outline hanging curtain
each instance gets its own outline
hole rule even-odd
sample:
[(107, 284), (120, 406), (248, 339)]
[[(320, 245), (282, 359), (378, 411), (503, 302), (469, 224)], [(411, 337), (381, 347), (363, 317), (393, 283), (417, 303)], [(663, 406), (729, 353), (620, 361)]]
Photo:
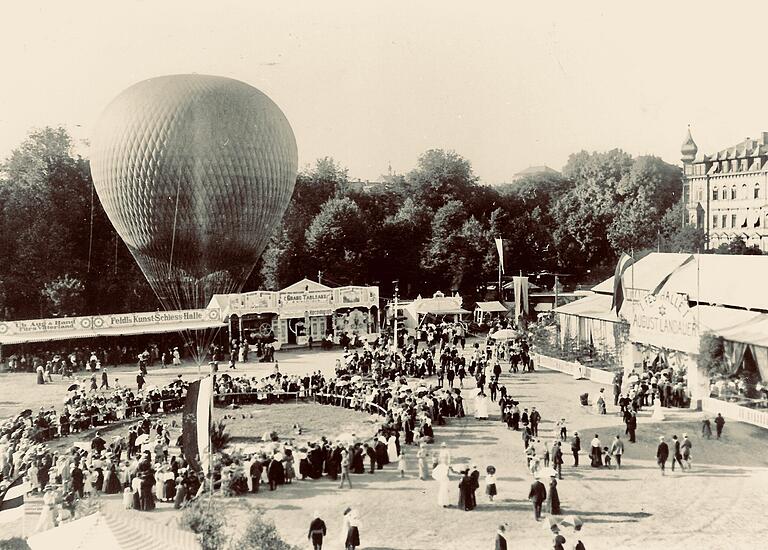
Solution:
[(724, 343), (725, 358), (729, 374), (734, 374), (740, 366), (743, 360), (748, 345), (743, 343), (729, 341), (725, 340)]
[(761, 379), (764, 383), (768, 381), (768, 348), (762, 346), (750, 345), (750, 350), (756, 362)]

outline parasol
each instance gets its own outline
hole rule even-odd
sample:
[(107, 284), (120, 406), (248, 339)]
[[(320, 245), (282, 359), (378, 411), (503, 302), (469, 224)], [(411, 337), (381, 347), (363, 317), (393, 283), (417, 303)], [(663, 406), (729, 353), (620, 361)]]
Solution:
[(20, 417), (28, 417), (32, 415), (32, 410), (30, 409), (26, 409), (20, 413), (19, 416)]
[(138, 436), (135, 442), (136, 445), (142, 445), (149, 442), (151, 437), (147, 434), (141, 434), (143, 435)]
[(545, 521), (544, 524), (545, 529), (550, 530), (559, 530), (559, 522), (557, 518), (552, 516), (548, 516)]
[(557, 474), (558, 475), (556, 470), (552, 468), (545, 468), (542, 472), (542, 476), (545, 477), (557, 477)]
[(67, 391), (74, 391), (80, 388), (79, 384), (75, 383), (73, 384), (72, 384), (68, 387)]
[(352, 376), (350, 380), (352, 381), (350, 382), (360, 382), (362, 379), (362, 377), (358, 375), (354, 375), (356, 376)]

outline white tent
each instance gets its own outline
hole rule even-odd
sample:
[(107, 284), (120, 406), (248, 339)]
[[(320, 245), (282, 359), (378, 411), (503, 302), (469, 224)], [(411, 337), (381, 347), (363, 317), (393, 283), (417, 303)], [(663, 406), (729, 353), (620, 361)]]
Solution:
[(134, 516), (139, 512), (127, 512), (119, 518), (108, 514), (97, 512), (91, 515), (63, 524), (58, 527), (36, 534), (28, 538), (27, 543), (31, 550), (106, 550), (200, 550), (200, 545), (193, 533), (167, 527), (147, 518), (140, 522)]

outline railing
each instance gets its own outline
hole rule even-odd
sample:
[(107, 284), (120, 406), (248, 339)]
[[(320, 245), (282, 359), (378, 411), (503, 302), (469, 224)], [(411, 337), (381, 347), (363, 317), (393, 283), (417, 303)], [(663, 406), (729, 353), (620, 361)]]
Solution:
[(542, 367), (564, 373), (572, 376), (578, 379), (587, 379), (602, 384), (612, 384), (614, 379), (615, 373), (586, 366), (575, 362), (571, 362), (540, 354), (535, 354), (536, 358), (536, 365)]
[(755, 409), (709, 397), (702, 398), (702, 409), (707, 412), (714, 414), (720, 413), (727, 418), (740, 421), (764, 428), (768, 428), (768, 412)]
[[(114, 418), (112, 414), (98, 414), (79, 418), (67, 424), (66, 433), (62, 433), (61, 426), (57, 421), (51, 425), (44, 428), (32, 427), (39, 431), (37, 438), (38, 442), (49, 441), (56, 438), (69, 436), (98, 427), (112, 425), (120, 425), (140, 419), (146, 413), (153, 419), (169, 414), (180, 412), (183, 407), (184, 398), (171, 398), (173, 399), (154, 400), (147, 403), (128, 407), (124, 413), (118, 413)], [(269, 404), (277, 402), (285, 402), (287, 398), (297, 402), (301, 399), (314, 399), (316, 402), (318, 397), (336, 401), (344, 408), (355, 408), (350, 405), (344, 405), (345, 401), (358, 400), (357, 397), (323, 393), (317, 393), (304, 389), (293, 392), (283, 391), (277, 392), (245, 392), (214, 394), (214, 404), (226, 406), (228, 402), (238, 404)], [(375, 403), (365, 401), (358, 404), (371, 414), (375, 412), (382, 415), (386, 415), (387, 410)]]

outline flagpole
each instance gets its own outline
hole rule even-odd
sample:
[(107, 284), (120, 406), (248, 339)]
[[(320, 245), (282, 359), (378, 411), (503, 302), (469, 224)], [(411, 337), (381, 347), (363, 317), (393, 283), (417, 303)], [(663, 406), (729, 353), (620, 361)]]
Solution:
[(214, 474), (213, 463), (212, 440), (211, 430), (213, 422), (214, 399), (215, 383), (215, 374), (211, 372), (211, 389), (209, 401), (210, 411), (208, 433), (208, 447), (209, 463), (208, 463), (210, 479), (210, 486), (211, 492), (210, 501), (212, 504), (214, 489)]
[(499, 300), (502, 301), (504, 300), (503, 294), (502, 283), (502, 272), (501, 259), (499, 260), (498, 273), (498, 290)]

